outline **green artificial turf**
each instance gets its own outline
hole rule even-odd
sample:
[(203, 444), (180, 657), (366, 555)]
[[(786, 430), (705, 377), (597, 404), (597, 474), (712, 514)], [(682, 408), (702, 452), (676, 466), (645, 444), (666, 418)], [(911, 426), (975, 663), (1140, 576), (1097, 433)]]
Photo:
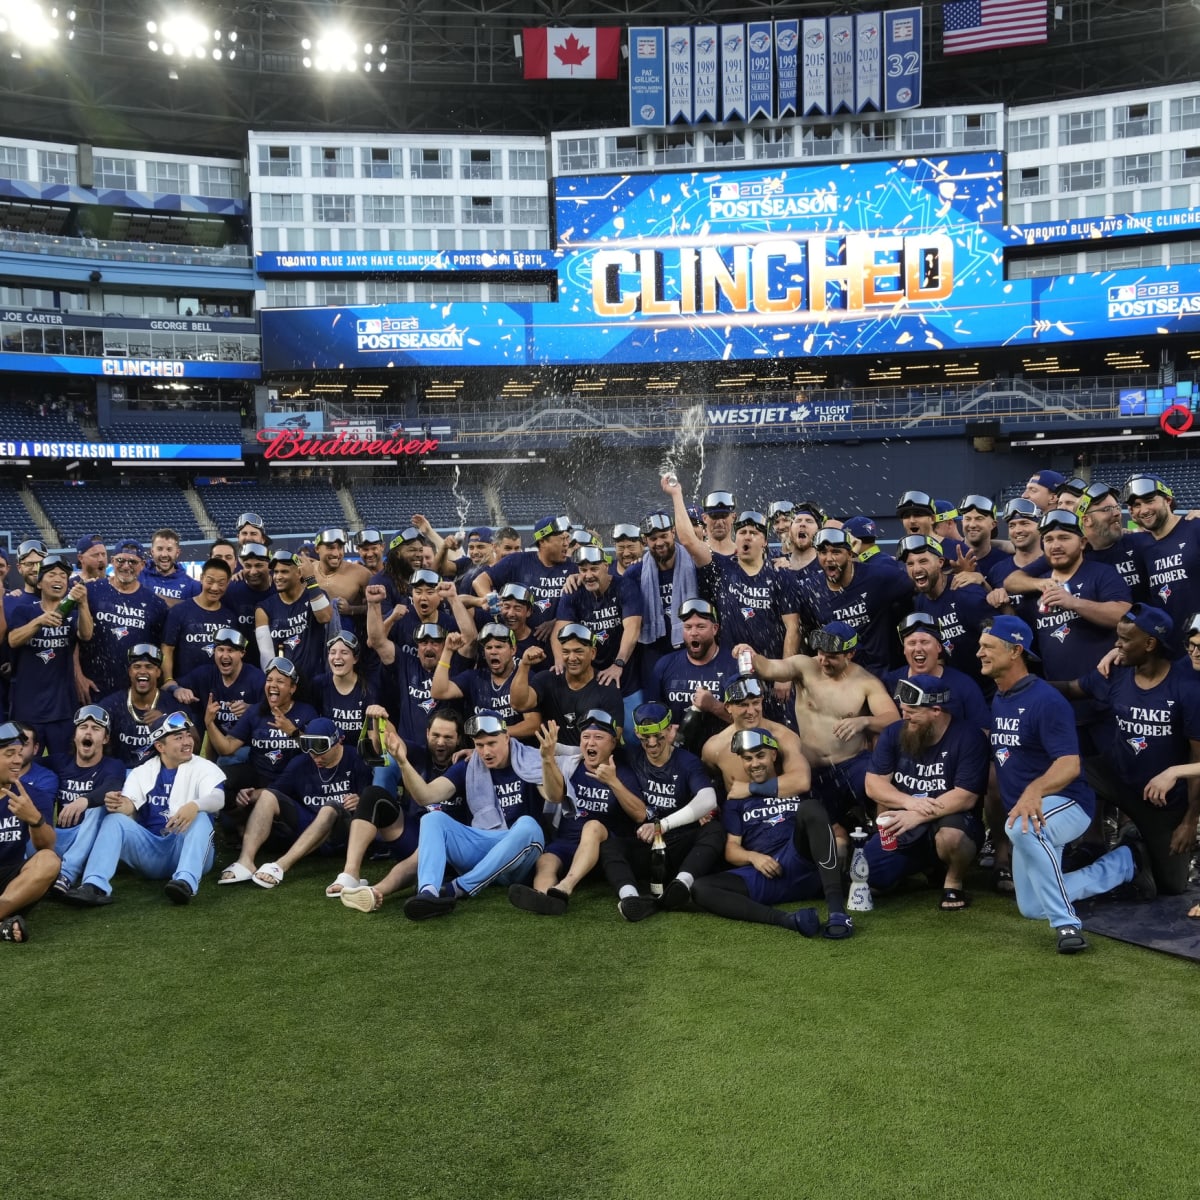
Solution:
[(114, 906), (85, 912), (44, 904), (33, 913), (28, 947), (0, 946), (6, 1033), (0, 1198), (344, 1197), (517, 1198), (836, 1198), (1182, 1198), (1195, 1196), (1197, 1155), (1190, 1115), (1199, 1044), (1196, 965), (1094, 936), (1088, 954), (1058, 957), (1051, 930), (980, 889), (967, 913), (938, 913), (935, 892), (916, 888), (880, 902), (847, 944), (693, 914), (666, 914), (629, 926), (602, 884), (588, 885), (562, 920), (512, 910), (499, 889), (442, 920), (410, 924), (398, 899), (365, 916), (321, 895), (337, 866), (320, 860), (301, 863), (272, 894), (248, 884), (218, 888), (212, 875), (189, 908), (171, 907), (158, 885), (118, 875)]

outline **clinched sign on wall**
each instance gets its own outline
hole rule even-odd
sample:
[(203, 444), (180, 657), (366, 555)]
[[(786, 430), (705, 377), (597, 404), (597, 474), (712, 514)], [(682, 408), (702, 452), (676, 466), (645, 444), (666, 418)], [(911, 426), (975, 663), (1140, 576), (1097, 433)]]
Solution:
[(629, 34), (631, 127), (659, 127), (677, 122), (736, 121), (911, 109), (921, 104), (922, 46), (921, 8), (915, 7), (891, 11), (800, 20), (792, 19), (697, 27), (630, 27)]

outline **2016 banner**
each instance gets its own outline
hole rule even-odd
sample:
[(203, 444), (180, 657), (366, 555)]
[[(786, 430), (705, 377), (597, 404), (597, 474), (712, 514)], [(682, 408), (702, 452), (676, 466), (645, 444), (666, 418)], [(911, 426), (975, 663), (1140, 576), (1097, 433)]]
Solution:
[(694, 124), (709, 120), (733, 121), (907, 110), (921, 105), (923, 63), (921, 8), (915, 7), (884, 12), (696, 27), (637, 27), (629, 29), (631, 126), (654, 127), (680, 122)]

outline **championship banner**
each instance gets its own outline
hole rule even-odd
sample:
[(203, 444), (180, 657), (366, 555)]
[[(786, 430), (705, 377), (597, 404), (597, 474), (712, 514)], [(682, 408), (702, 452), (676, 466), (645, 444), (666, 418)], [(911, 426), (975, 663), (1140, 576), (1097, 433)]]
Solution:
[(260, 364), (210, 361), (146, 359), (123, 357), (102, 358), (51, 354), (30, 354), (0, 351), (0, 372), (6, 371), (110, 377), (124, 379), (229, 379), (260, 380), (262, 373)]
[(855, 110), (860, 113), (868, 111), (882, 111), (882, 24), (880, 13), (866, 13), (855, 16)]
[(781, 120), (797, 114), (799, 69), (799, 20), (775, 21), (775, 33), (777, 96), (777, 118)]
[(668, 123), (682, 121), (689, 124), (693, 122), (692, 57), (692, 27), (672, 27), (667, 31), (668, 65)]
[(828, 113), (828, 47), (826, 21), (822, 19), (805, 19), (802, 23), (801, 39), (803, 48), (802, 55), (803, 66), (801, 116), (822, 115)]
[(630, 127), (660, 127), (666, 124), (666, 77), (665, 32), (663, 27), (631, 27), (629, 31), (629, 64)]
[(920, 7), (884, 12), (885, 82), (885, 110), (890, 112), (919, 107), (921, 103), (922, 49), (922, 15)]
[(829, 73), (829, 113), (833, 115), (855, 111), (855, 69), (854, 16), (838, 16), (829, 18), (827, 25)]
[(746, 60), (745, 27), (739, 24), (721, 26), (721, 59), (722, 121), (746, 120)]
[(694, 121), (707, 121), (719, 120), (719, 31), (717, 26), (699, 26), (694, 29), (693, 45)]
[(768, 21), (749, 23), (747, 27), (748, 66), (747, 71), (748, 97), (748, 120), (759, 118), (775, 119), (774, 93), (772, 23)]

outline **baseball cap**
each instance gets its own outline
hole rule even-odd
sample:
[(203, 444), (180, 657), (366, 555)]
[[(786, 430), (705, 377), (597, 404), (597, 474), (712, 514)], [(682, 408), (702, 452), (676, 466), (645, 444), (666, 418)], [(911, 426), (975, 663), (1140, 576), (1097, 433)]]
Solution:
[(638, 706), (633, 712), (634, 730), (640, 736), (649, 736), (665, 732), (672, 723), (672, 717), (671, 710), (664, 704), (657, 702), (647, 702)]
[(1111, 497), (1120, 503), (1120, 490), (1113, 486), (1102, 482), (1095, 482), (1086, 487), (1077, 502), (1075, 511), (1081, 517), (1085, 515), (1095, 503)]
[(858, 648), (858, 635), (856, 630), (846, 622), (833, 621), (810, 633), (808, 640), (810, 645), (814, 650), (829, 653), (845, 653)]
[(130, 555), (135, 556), (144, 562), (146, 558), (145, 550), (140, 542), (135, 539), (124, 539), (117, 542), (114, 548), (113, 553), (114, 558), (121, 555)]
[(646, 515), (641, 522), (640, 529), (642, 535), (647, 536), (654, 533), (673, 529), (675, 523), (672, 515), (661, 511)]
[(1158, 639), (1160, 643), (1167, 645), (1171, 643), (1174, 632), (1174, 623), (1169, 614), (1163, 610), (1144, 604), (1134, 603), (1121, 619), (1130, 622), (1143, 632)]
[(423, 540), (423, 535), (414, 527), (410, 526), (398, 532), (391, 540), (388, 547), (391, 550), (403, 545)]
[(300, 562), (298, 554), (284, 549), (279, 549), (271, 553), (269, 560), (272, 566), (279, 565), (284, 565), (298, 567)]
[(844, 522), (842, 528), (858, 540), (873, 542), (877, 540), (880, 531), (875, 522), (866, 516), (855, 516)]
[(39, 566), (37, 576), (39, 583), (45, 575), (53, 570), (60, 570), (65, 574), (70, 575), (70, 569), (65, 559), (56, 555), (52, 555), (43, 559)]
[(810, 515), (817, 521), (818, 525), (823, 525), (828, 518), (827, 514), (823, 507), (813, 500), (803, 500), (796, 504), (795, 509), (796, 513), (804, 512)]
[(472, 541), (478, 541), (489, 544), (493, 543), (494, 539), (494, 532), (490, 527), (482, 526), (473, 528), (468, 532), (467, 539), (468, 543)]
[(316, 547), (314, 541), (305, 541), (299, 546), (298, 553), (299, 555), (307, 554), (313, 557), (316, 555)]
[(76, 550), (77, 554), (83, 554), (92, 548), (97, 545), (104, 545), (105, 541), (98, 533), (80, 538), (76, 545)]
[(571, 528), (570, 519), (566, 516), (549, 515), (542, 518), (534, 527), (533, 536), (535, 542), (557, 534), (569, 532)]
[(953, 521), (958, 519), (959, 515), (959, 511), (952, 501), (945, 499), (934, 498), (934, 513), (936, 518), (940, 521)]
[(1065, 481), (1065, 476), (1055, 470), (1043, 469), (1033, 474), (1028, 482), (1035, 482), (1053, 491), (1057, 490)]
[(309, 722), (299, 734), (298, 742), (301, 753), (314, 754), (323, 754), (342, 741), (343, 735), (339, 727), (327, 717), (318, 717)]
[(990, 625), (982, 631), (1008, 644), (1020, 647), (1031, 660), (1038, 660), (1038, 656), (1031, 649), (1034, 640), (1033, 633), (1029, 625), (1019, 617), (1003, 614), (994, 618)]
[(499, 640), (507, 642), (512, 646), (516, 646), (516, 634), (507, 626), (498, 622), (489, 622), (480, 629), (478, 640), (481, 646), (488, 641)]
[(1163, 496), (1169, 500), (1174, 500), (1173, 490), (1160, 478), (1150, 475), (1138, 475), (1130, 478), (1125, 485), (1125, 499), (1127, 503), (1133, 499), (1147, 499), (1155, 494)]

